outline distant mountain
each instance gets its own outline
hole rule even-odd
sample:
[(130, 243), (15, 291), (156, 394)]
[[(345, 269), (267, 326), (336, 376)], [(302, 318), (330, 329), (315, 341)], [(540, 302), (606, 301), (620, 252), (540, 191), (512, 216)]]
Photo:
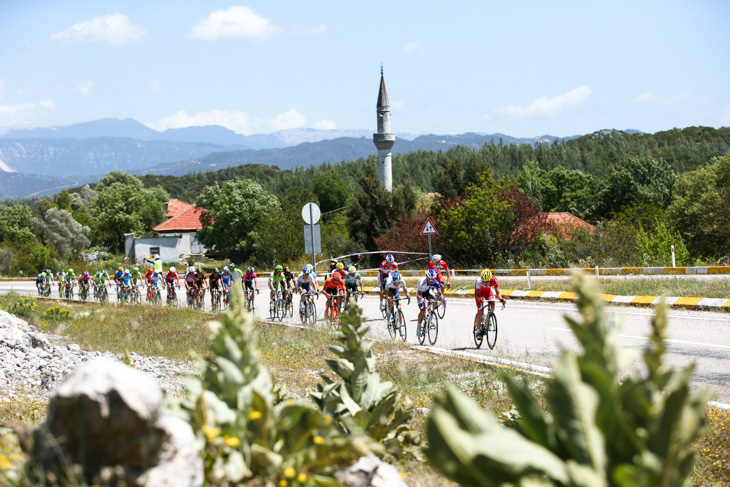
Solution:
[(23, 198), (31, 198), (54, 194), (59, 192), (64, 189), (75, 188), (90, 183), (98, 182), (101, 176), (79, 177), (67, 177), (49, 176), (34, 174), (12, 173), (4, 173), (0, 172), (0, 200)]

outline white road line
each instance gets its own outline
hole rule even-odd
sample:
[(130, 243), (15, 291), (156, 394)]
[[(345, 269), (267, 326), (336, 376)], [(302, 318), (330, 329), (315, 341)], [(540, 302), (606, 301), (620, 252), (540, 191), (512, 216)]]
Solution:
[[(730, 349), (730, 346), (707, 343), (669, 339), (664, 340), (667, 342), (683, 344), (703, 346), (717, 348)], [(617, 336), (624, 338), (635, 339), (639, 340), (648, 341), (649, 339), (648, 337), (627, 335), (620, 334)], [(549, 327), (549, 329), (560, 331), (568, 332), (572, 332), (572, 330), (568, 328), (563, 328)]]

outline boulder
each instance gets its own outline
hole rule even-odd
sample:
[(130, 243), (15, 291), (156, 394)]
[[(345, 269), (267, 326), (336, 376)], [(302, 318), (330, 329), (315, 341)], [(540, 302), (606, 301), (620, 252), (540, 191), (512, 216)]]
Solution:
[(371, 453), (369, 455), (361, 457), (358, 461), (346, 469), (340, 470), (336, 472), (336, 477), (344, 487), (378, 487), (382, 486), (393, 487), (408, 487), (398, 472), (392, 465), (381, 461), (378, 457)]
[(153, 379), (144, 373), (120, 363), (106, 359), (95, 359), (83, 364), (62, 384), (51, 398), (47, 420), (33, 433), (35, 459), (45, 467), (63, 475), (60, 466), (69, 462), (82, 466), (86, 481), (90, 483), (101, 477), (103, 471), (113, 467), (115, 472), (123, 472), (124, 478), (118, 479), (128, 485), (196, 487), (203, 484), (203, 465), (195, 444), (195, 437), (189, 425), (183, 421), (164, 414), (163, 394)]

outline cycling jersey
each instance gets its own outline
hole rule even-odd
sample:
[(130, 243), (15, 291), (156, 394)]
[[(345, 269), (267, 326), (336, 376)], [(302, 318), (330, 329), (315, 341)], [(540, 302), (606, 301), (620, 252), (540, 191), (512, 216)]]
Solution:
[(221, 274), (221, 280), (224, 286), (229, 286), (231, 282), (232, 276), (230, 273), (226, 272), (225, 272)]
[(144, 278), (147, 283), (151, 282), (150, 281), (150, 279), (153, 273), (153, 271), (148, 270), (145, 275)]
[(426, 293), (434, 290), (439, 291), (442, 285), (435, 279), (432, 283), (428, 283), (427, 278), (423, 276), (419, 281), (416, 287), (416, 291), (420, 293)]
[(194, 275), (196, 275), (192, 272), (187, 272), (185, 276), (184, 277), (185, 282), (190, 286), (194, 285)]
[(381, 285), (382, 285), (387, 277), (389, 277), (390, 273), (398, 270), (398, 266), (396, 262), (389, 263), (386, 259), (380, 265), (378, 278)]
[(221, 274), (217, 272), (214, 272), (209, 275), (209, 283), (211, 288), (217, 288), (219, 284), (220, 279), (222, 278)]
[(159, 285), (163, 279), (163, 277), (160, 273), (156, 272), (151, 275), (150, 277), (150, 284), (156, 287), (159, 286)]
[(361, 274), (360, 276), (359, 272), (355, 272), (354, 274), (349, 274), (349, 273), (344, 276), (344, 282), (348, 285), (356, 285), (357, 283), (362, 281)]
[(448, 274), (449, 270), (448, 265), (445, 261), (441, 260), (435, 263), (433, 261), (429, 262), (429, 268), (435, 271), (437, 275), (436, 277), (439, 282), (443, 282), (442, 270)]
[[(499, 290), (498, 280), (496, 276), (492, 276), (490, 280), (487, 282), (482, 281), (481, 277), (477, 277), (475, 284), (475, 298), (477, 302), (477, 305), (479, 305), (481, 299), (485, 299), (492, 302), (495, 298), (495, 292)], [(480, 297), (477, 297), (477, 293), (480, 293)]]
[(132, 278), (135, 285), (137, 285), (142, 277), (141, 273), (138, 271), (136, 271), (132, 273)]
[(180, 278), (179, 277), (177, 273), (178, 272), (168, 271), (165, 278), (167, 279), (165, 280), (171, 283), (176, 281)]
[(342, 280), (336, 281), (331, 277), (325, 281), (323, 288), (324, 292), (331, 294), (342, 294), (344, 290)]
[(123, 275), (123, 271), (116, 270), (114, 274), (114, 279), (115, 281), (119, 281), (121, 280)]
[(125, 286), (130, 286), (132, 283), (132, 279), (131, 275), (127, 274), (123, 274), (121, 278), (122, 281)]
[(193, 277), (193, 283), (198, 287), (202, 287), (205, 281), (205, 274), (202, 272), (196, 272)]
[(402, 279), (399, 283), (394, 283), (392, 277), (389, 275), (384, 285), (384, 290), (387, 290), (390, 296), (394, 296), (399, 299), (400, 295), (399, 292), (400, 288), (407, 289), (404, 281)]
[(286, 279), (284, 273), (277, 275), (276, 276), (276, 271), (275, 271), (270, 274), (269, 279), (269, 283), (272, 284), (275, 289), (278, 289), (281, 284), (284, 283)]

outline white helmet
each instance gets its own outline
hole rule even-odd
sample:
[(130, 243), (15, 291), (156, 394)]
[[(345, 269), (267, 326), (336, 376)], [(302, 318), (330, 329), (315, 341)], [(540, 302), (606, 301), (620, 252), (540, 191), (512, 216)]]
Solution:
[(224, 272), (229, 272), (229, 270), (228, 266), (225, 266), (223, 269)]
[(171, 268), (170, 266), (170, 271), (172, 272), (176, 272), (176, 269), (173, 265)]
[(191, 267), (188, 267), (187, 272), (195, 272), (195, 268), (193, 266), (189, 266)]
[(437, 263), (441, 261), (442, 257), (440, 254), (435, 254), (431, 257), (431, 261)]

